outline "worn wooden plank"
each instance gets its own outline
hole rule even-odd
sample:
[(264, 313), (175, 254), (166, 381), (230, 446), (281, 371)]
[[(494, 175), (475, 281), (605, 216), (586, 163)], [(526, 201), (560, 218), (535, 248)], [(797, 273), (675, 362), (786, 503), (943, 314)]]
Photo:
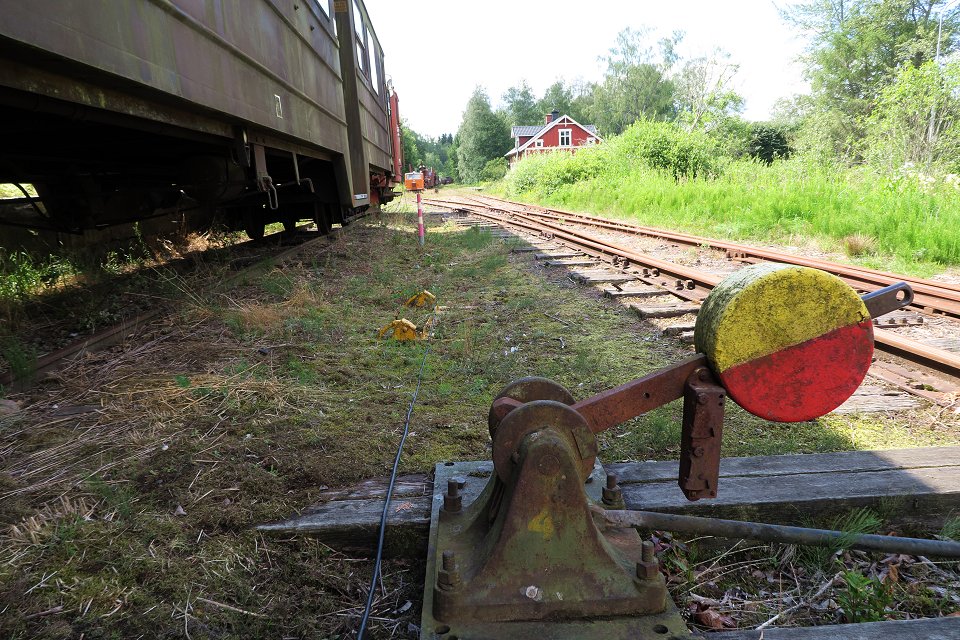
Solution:
[[(935, 523), (960, 506), (960, 447), (915, 449), (722, 459), (719, 499), (687, 503), (676, 484), (678, 464), (675, 460), (605, 464), (607, 472), (618, 474), (628, 507), (739, 519), (802, 524), (813, 516), (868, 505), (903, 509), (907, 519)], [(370, 480), (355, 487), (325, 493), (331, 499), (285, 521), (259, 526), (260, 530), (270, 533), (310, 533), (337, 549), (369, 551), (376, 538), (382, 507), (384, 479), (379, 486)], [(432, 484), (420, 477), (402, 477), (399, 484), (401, 492), (392, 503), (387, 530), (387, 549), (390, 554), (420, 553), (429, 528)], [(465, 504), (475, 499), (493, 468), (489, 461), (476, 464), (477, 471), (464, 486)]]
[(697, 314), (701, 305), (678, 303), (674, 304), (656, 305), (636, 303), (632, 303), (628, 305), (641, 319), (671, 318), (691, 314)]
[(668, 292), (662, 289), (651, 287), (625, 287), (621, 288), (609, 287), (604, 290), (604, 296), (612, 298), (633, 297), (644, 298), (668, 295)]
[(539, 253), (534, 256), (536, 260), (552, 260), (581, 257), (585, 254), (581, 252), (573, 251), (552, 251), (548, 252)]
[(586, 284), (621, 283), (636, 281), (637, 276), (606, 271), (591, 270), (589, 271), (575, 271), (570, 274), (573, 279)]
[(737, 520), (791, 524), (844, 514), (855, 508), (870, 507), (883, 512), (891, 522), (941, 524), (948, 514), (960, 508), (960, 466), (836, 474), (799, 474), (775, 478), (742, 476), (724, 478), (719, 482), (718, 498), (691, 503), (683, 501), (676, 482), (667, 482), (623, 485), (623, 495), (628, 508), (686, 514)]
[(688, 332), (693, 332), (695, 328), (695, 324), (691, 323), (682, 323), (667, 327), (666, 327), (661, 330), (662, 335), (669, 337), (671, 337), (684, 334)]
[(869, 385), (863, 385), (845, 402), (832, 412), (840, 414), (859, 413), (876, 413), (880, 412), (913, 410), (922, 406), (920, 400), (916, 397), (900, 391), (889, 391), (880, 387)]
[[(389, 480), (387, 477), (380, 477), (365, 480), (357, 484), (344, 488), (324, 490), (317, 497), (318, 501), (323, 502), (338, 500), (366, 500), (374, 498), (382, 499), (385, 495)], [(401, 497), (430, 495), (433, 484), (431, 477), (426, 474), (411, 474), (396, 477), (393, 494), (394, 498)]]
[(902, 373), (907, 370), (891, 363), (877, 360), (873, 362), (868, 370), (869, 375), (910, 393), (924, 398), (941, 406), (950, 406), (954, 400), (948, 395), (949, 391), (945, 388), (915, 381), (912, 377), (906, 376)]
[(915, 326), (924, 324), (925, 321), (923, 315), (915, 312), (899, 310), (872, 319), (875, 326), (887, 327), (896, 326)]
[(931, 339), (923, 340), (924, 344), (942, 349), (947, 351), (956, 352), (960, 352), (960, 338), (935, 338)]
[(706, 634), (703, 637), (715, 640), (884, 640), (895, 639), (938, 640), (960, 640), (960, 617), (943, 617), (930, 619), (889, 621), (868, 623), (833, 625), (798, 628), (768, 628), (761, 630), (719, 632)]
[(579, 259), (573, 258), (575, 259), (552, 259), (544, 262), (545, 266), (562, 267), (573, 267), (597, 265), (597, 260), (586, 258)]
[[(946, 467), (960, 467), (960, 447), (925, 447), (921, 448), (871, 451), (861, 451), (745, 457), (730, 457), (721, 459), (720, 469), (721, 487), (724, 479), (745, 476), (771, 477), (810, 474), (839, 474)], [(604, 465), (608, 472), (617, 474), (621, 484), (676, 481), (678, 471), (678, 461), (644, 461), (634, 462), (608, 463)]]

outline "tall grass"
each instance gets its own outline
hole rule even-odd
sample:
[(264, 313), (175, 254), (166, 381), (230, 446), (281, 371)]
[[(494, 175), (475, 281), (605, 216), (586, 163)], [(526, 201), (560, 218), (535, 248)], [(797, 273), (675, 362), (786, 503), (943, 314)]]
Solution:
[(887, 179), (865, 168), (834, 167), (799, 158), (776, 162), (771, 166), (747, 160), (725, 160), (712, 178), (674, 177), (672, 170), (655, 168), (632, 152), (621, 138), (600, 147), (579, 152), (574, 156), (556, 154), (522, 161), (502, 183), (501, 190), (506, 195), (547, 204), (631, 219), (646, 224), (669, 227), (729, 238), (794, 242), (799, 237), (814, 237), (828, 248), (842, 247), (847, 237), (860, 235), (877, 255), (864, 257), (860, 262), (917, 273), (930, 273), (942, 265), (960, 265), (960, 190), (948, 183), (908, 175)]

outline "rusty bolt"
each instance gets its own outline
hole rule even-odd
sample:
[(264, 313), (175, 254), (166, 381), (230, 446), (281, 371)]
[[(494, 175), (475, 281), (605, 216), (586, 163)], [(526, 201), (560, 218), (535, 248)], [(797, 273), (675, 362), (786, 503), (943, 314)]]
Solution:
[(602, 501), (606, 506), (611, 507), (624, 508), (624, 503), (621, 489), (618, 485), (618, 477), (614, 474), (607, 474), (606, 479), (606, 486), (601, 489)]
[(651, 272), (654, 277), (658, 277), (660, 274), (660, 270), (657, 268), (653, 268), (651, 271)]
[(695, 283), (693, 280), (689, 279), (687, 280), (686, 281), (686, 289), (691, 290), (695, 289)]
[(459, 513), (462, 508), (462, 496), (460, 490), (460, 479), (455, 477), (448, 479), (447, 493), (444, 496), (444, 503), (443, 507), (446, 512), (455, 513)]
[(442, 553), (442, 561), (441, 568), (438, 572), (437, 582), (439, 587), (444, 590), (453, 589), (459, 587), (461, 583), (461, 579), (457, 564), (455, 552), (451, 550), (447, 550)]
[(637, 562), (636, 569), (637, 577), (646, 580), (653, 579), (659, 574), (659, 565), (657, 560), (654, 555), (654, 544), (650, 541), (643, 541), (641, 548), (641, 561)]
[(704, 455), (705, 451), (703, 447), (702, 446), (698, 446), (693, 449), (692, 453), (694, 457), (701, 457)]
[(684, 284), (682, 280), (678, 279), (675, 282), (675, 288), (679, 290), (685, 289), (684, 288)]
[(655, 561), (654, 554), (655, 549), (652, 541), (646, 540), (648, 541), (643, 541), (641, 547), (642, 555), (641, 559), (645, 562), (651, 562)]

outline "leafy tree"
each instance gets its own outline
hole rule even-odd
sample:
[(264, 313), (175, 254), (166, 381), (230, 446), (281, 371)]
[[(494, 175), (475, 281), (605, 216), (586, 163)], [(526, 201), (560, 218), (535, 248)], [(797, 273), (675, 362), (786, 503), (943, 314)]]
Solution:
[(679, 121), (689, 130), (712, 129), (720, 120), (743, 110), (743, 98), (732, 89), (731, 84), (740, 67), (730, 61), (730, 54), (716, 48), (712, 54), (695, 58), (685, 62), (674, 81)]
[(562, 115), (568, 115), (577, 121), (585, 125), (588, 118), (587, 110), (592, 100), (593, 85), (578, 81), (567, 86), (562, 79), (558, 79), (546, 89), (543, 96), (538, 103), (538, 110), (541, 120), (545, 114), (557, 111)]
[(580, 120), (577, 116), (571, 113), (574, 99), (572, 88), (566, 86), (562, 80), (557, 80), (547, 88), (538, 104), (539, 122), (542, 123), (545, 114), (550, 113), (555, 110), (562, 115), (568, 115), (578, 121)]
[(532, 90), (524, 79), (519, 85), (509, 88), (502, 96), (504, 116), (509, 126), (522, 125), (530, 125), (538, 123), (543, 116)]
[(889, 173), (895, 172), (907, 163), (929, 167), (942, 164), (946, 170), (954, 170), (960, 167), (960, 60), (942, 67), (931, 61), (917, 67), (905, 66), (893, 82), (881, 91), (876, 107), (868, 121), (865, 155), (873, 165)]
[[(829, 147), (826, 151), (851, 160), (858, 160), (866, 121), (883, 89), (894, 81), (900, 69), (906, 66), (918, 67), (933, 58), (937, 49), (939, 16), (950, 0), (807, 0), (782, 11), (783, 17), (809, 35), (810, 43), (805, 57), (806, 69), (816, 106), (806, 125), (817, 133), (809, 139), (818, 139)], [(939, 38), (942, 55), (947, 55), (957, 48), (958, 9), (944, 14), (943, 35)]]
[(617, 44), (603, 60), (607, 62), (607, 70), (603, 81), (595, 87), (590, 115), (604, 134), (619, 134), (633, 122), (643, 119), (665, 120), (673, 118), (675, 112), (673, 99), (674, 85), (666, 74), (677, 60), (675, 47), (683, 36), (677, 32), (670, 38), (663, 39), (659, 42), (661, 59), (658, 64), (654, 59), (653, 48), (645, 43), (649, 30), (638, 31), (628, 28), (617, 35)]
[(750, 156), (768, 165), (772, 164), (777, 159), (784, 159), (790, 156), (792, 150), (789, 143), (788, 133), (784, 127), (768, 123), (752, 123), (749, 130), (750, 137), (747, 151)]
[(401, 122), (401, 139), (403, 155), (404, 171), (409, 167), (416, 167), (423, 163), (423, 155), (418, 143), (420, 136), (409, 127), (405, 122)]
[(511, 148), (513, 142), (509, 135), (509, 129), (505, 122), (492, 111), (488, 97), (483, 87), (477, 87), (468, 102), (458, 134), (459, 142), (457, 153), (458, 171), (461, 179), (467, 182), (475, 182), (481, 180), (481, 174), (488, 161), (501, 157)]

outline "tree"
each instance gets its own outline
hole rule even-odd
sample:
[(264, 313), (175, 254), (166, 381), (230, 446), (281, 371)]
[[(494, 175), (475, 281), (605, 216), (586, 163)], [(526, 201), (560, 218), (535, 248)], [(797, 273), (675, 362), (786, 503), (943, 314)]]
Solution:
[(711, 129), (719, 121), (733, 114), (741, 112), (743, 108), (743, 98), (731, 88), (732, 81), (740, 67), (730, 61), (730, 54), (716, 48), (710, 55), (699, 57), (686, 61), (674, 80), (678, 119), (688, 130)]
[(406, 167), (416, 167), (423, 163), (423, 154), (418, 143), (419, 135), (414, 131), (404, 122), (401, 125), (401, 139), (403, 155), (403, 162), (407, 166), (401, 169), (406, 171)]
[(642, 119), (664, 120), (673, 118), (675, 112), (673, 99), (674, 85), (666, 75), (677, 59), (675, 47), (683, 36), (679, 33), (660, 41), (661, 60), (657, 64), (654, 60), (653, 48), (645, 43), (650, 30), (635, 30), (628, 28), (617, 35), (617, 44), (603, 60), (608, 64), (603, 82), (595, 87), (590, 115), (604, 134), (618, 134), (635, 121)]
[(562, 115), (567, 115), (582, 124), (586, 124), (589, 117), (588, 111), (592, 102), (593, 85), (578, 81), (568, 85), (560, 78), (546, 89), (543, 96), (538, 103), (539, 119), (533, 122), (540, 122), (544, 115), (555, 110)]
[(749, 139), (747, 151), (751, 157), (770, 166), (776, 159), (784, 159), (790, 156), (792, 150), (790, 146), (787, 132), (785, 128), (771, 123), (751, 123), (749, 131)]
[[(807, 33), (811, 41), (804, 59), (816, 106), (808, 124), (830, 148), (831, 152), (851, 160), (858, 160), (865, 123), (883, 89), (894, 81), (901, 68), (908, 66), (917, 68), (934, 57), (937, 48), (939, 15), (949, 0), (808, 0), (781, 12), (785, 19)], [(957, 48), (957, 10), (944, 14), (943, 31), (940, 41), (942, 55), (947, 55)]]
[(504, 116), (509, 126), (537, 124), (542, 118), (542, 114), (532, 90), (525, 79), (520, 84), (507, 90), (502, 96)]
[(467, 182), (476, 182), (480, 180), (482, 172), (488, 161), (501, 157), (511, 148), (513, 141), (509, 134), (509, 129), (505, 122), (492, 111), (488, 97), (483, 87), (477, 87), (467, 104), (458, 134), (459, 142), (457, 153), (457, 159), (460, 178)]
[(905, 66), (893, 82), (881, 91), (876, 108), (868, 120), (868, 135), (865, 141), (865, 155), (875, 167), (892, 174), (908, 163), (929, 168), (935, 165), (945, 165), (944, 170), (953, 170), (960, 166), (960, 60), (941, 67), (932, 61), (917, 67)]

